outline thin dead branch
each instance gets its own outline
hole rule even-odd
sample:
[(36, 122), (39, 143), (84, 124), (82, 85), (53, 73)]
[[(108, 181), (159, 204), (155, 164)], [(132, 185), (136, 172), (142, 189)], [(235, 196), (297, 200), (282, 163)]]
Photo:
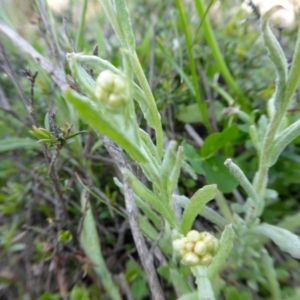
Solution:
[(2, 22), (0, 20), (0, 31), (7, 36), (20, 51), (30, 56), (46, 73), (50, 75), (52, 79), (60, 89), (64, 90), (67, 86), (65, 73), (63, 68), (59, 66), (54, 67), (50, 62), (39, 53), (25, 40), (12, 29)]
[(122, 149), (116, 145), (110, 140), (106, 137), (102, 136), (103, 141), (106, 148), (110, 155), (115, 161), (123, 176), (123, 180), (125, 201), (126, 208), (129, 219), (130, 226), (133, 237), (141, 262), (146, 273), (148, 281), (152, 296), (154, 300), (164, 300), (163, 292), (158, 279), (155, 268), (154, 269), (153, 257), (150, 252), (146, 245), (145, 240), (140, 230), (138, 222), (138, 209), (135, 203), (134, 198), (134, 194), (128, 183), (126, 174), (122, 172), (125, 168), (131, 170), (133, 170), (129, 162), (125, 158)]

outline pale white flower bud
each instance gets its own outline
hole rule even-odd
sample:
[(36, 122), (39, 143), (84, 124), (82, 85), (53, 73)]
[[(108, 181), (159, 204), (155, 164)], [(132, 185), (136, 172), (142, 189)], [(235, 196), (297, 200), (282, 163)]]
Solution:
[(185, 248), (185, 242), (186, 242), (185, 238), (180, 238), (182, 239), (177, 239), (173, 241), (172, 246), (173, 244), (173, 249), (178, 252), (180, 253), (183, 248)]
[(195, 244), (194, 251), (197, 255), (202, 256), (206, 254), (207, 252), (207, 248), (206, 244), (202, 241), (199, 241)]
[(96, 81), (95, 96), (102, 101), (110, 106), (110, 107), (115, 108), (121, 106), (126, 101), (127, 95), (127, 83), (122, 76), (115, 74), (108, 70), (104, 70), (106, 71), (101, 72), (98, 77)]
[(121, 76), (115, 75), (114, 84), (114, 92), (120, 94), (120, 93), (124, 93), (126, 90), (127, 85), (123, 78)]
[(203, 232), (202, 238), (203, 236), (203, 242), (205, 243), (208, 250), (208, 251), (212, 251), (214, 249), (215, 243), (215, 237), (209, 233), (207, 232)]
[(115, 84), (115, 74), (112, 72), (108, 70), (104, 70), (106, 71), (101, 72), (98, 77), (96, 81), (97, 85), (98, 86), (99, 86), (104, 90), (110, 92), (112, 92), (114, 88)]
[(116, 107), (120, 106), (120, 103), (122, 103), (124, 99), (122, 95), (111, 94), (108, 98), (108, 104), (112, 107)]
[(187, 252), (183, 257), (181, 262), (184, 264), (188, 266), (194, 266), (199, 265), (200, 261), (200, 259), (195, 253), (191, 252)]
[(185, 249), (188, 251), (193, 251), (195, 243), (194, 242), (190, 242), (188, 241), (185, 245)]
[(188, 240), (192, 242), (196, 242), (200, 240), (201, 236), (200, 232), (199, 232), (195, 230), (191, 230), (191, 232), (190, 230), (186, 236)]

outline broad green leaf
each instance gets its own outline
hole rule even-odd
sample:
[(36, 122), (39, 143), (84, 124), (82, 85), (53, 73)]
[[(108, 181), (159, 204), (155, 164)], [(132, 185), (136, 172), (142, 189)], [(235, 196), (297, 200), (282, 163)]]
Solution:
[(176, 119), (184, 123), (201, 123), (203, 122), (202, 117), (200, 112), (199, 107), (197, 103), (193, 103), (188, 105), (180, 106), (175, 116)]
[(281, 250), (288, 253), (292, 256), (297, 259), (300, 259), (300, 240), (298, 236), (288, 230), (264, 223), (263, 223), (252, 229), (251, 228), (251, 232), (269, 237)]
[(230, 127), (227, 128), (223, 131), (219, 133), (214, 133), (208, 136), (204, 142), (201, 148), (200, 152), (203, 159), (207, 159), (216, 153), (219, 149), (223, 148), (226, 144), (235, 140), (238, 136), (239, 132), (238, 125), (235, 124)]
[(191, 165), (196, 173), (203, 175), (205, 175), (205, 172), (203, 168), (202, 159), (199, 153), (193, 146), (189, 144), (185, 141), (183, 141), (182, 144), (183, 150), (184, 148), (184, 153), (185, 157)]
[(20, 150), (33, 149), (41, 149), (41, 147), (37, 142), (36, 140), (29, 138), (23, 138), (13, 137), (11, 138), (7, 138), (0, 140), (0, 153), (3, 152), (17, 150), (22, 149)]
[(57, 300), (61, 299), (60, 296), (60, 295), (48, 292), (46, 293), (45, 293), (37, 299), (40, 300)]
[(251, 300), (253, 299), (252, 295), (250, 291), (241, 291), (241, 289), (237, 287), (233, 286), (226, 286), (224, 290), (225, 299), (228, 300)]
[(132, 293), (133, 299), (143, 299), (149, 295), (145, 273), (144, 272), (141, 268), (140, 264), (135, 261), (131, 258), (126, 264), (125, 280), (131, 285), (130, 289)]
[(213, 199), (215, 197), (217, 190), (217, 186), (215, 185), (207, 185), (197, 191), (192, 197), (186, 207), (185, 207), (180, 226), (183, 234), (186, 235), (191, 228), (194, 221), (197, 216), (203, 209), (206, 203)]
[(238, 181), (235, 178), (230, 172), (224, 165), (224, 161), (225, 161), (227, 157), (223, 156), (215, 156), (217, 157), (212, 157), (209, 159), (203, 161), (202, 164), (206, 179), (208, 184), (217, 184), (219, 190), (224, 193), (228, 193), (233, 191), (238, 185)]
[(213, 281), (214, 279), (221, 270), (223, 267), (232, 249), (235, 236), (235, 234), (231, 224), (227, 225), (222, 233), (220, 241), (220, 246), (217, 253), (208, 269), (208, 278)]
[(77, 285), (75, 285), (72, 290), (70, 296), (70, 300), (90, 300), (89, 293), (87, 289), (83, 287), (81, 287)]

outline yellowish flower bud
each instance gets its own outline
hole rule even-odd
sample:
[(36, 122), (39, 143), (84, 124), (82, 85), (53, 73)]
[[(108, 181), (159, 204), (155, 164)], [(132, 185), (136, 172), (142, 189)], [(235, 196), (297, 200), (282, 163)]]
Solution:
[(187, 252), (189, 253), (186, 253), (183, 257), (181, 262), (186, 265), (189, 266), (194, 266), (199, 265), (200, 261), (200, 259), (196, 254), (192, 252)]
[(202, 256), (206, 254), (207, 252), (207, 248), (206, 244), (202, 241), (199, 241), (195, 244), (194, 251), (197, 255)]
[(115, 75), (114, 84), (114, 92), (120, 94), (120, 93), (124, 93), (126, 90), (127, 85), (125, 81), (121, 76)]
[(123, 103), (123, 96), (115, 94), (111, 94), (108, 99), (108, 104), (112, 107), (116, 107), (120, 106), (120, 103)]
[(97, 85), (98, 86), (99, 86), (104, 90), (109, 92), (113, 91), (115, 84), (115, 74), (112, 72), (108, 70), (104, 70), (106, 71), (101, 72), (98, 77), (96, 81)]
[(208, 251), (212, 251), (214, 249), (215, 243), (215, 237), (209, 233), (207, 232), (203, 232), (202, 238), (203, 236), (203, 242), (205, 243), (208, 250)]
[(173, 244), (173, 249), (178, 252), (180, 253), (181, 251), (185, 246), (185, 238), (180, 238), (182, 239), (177, 239), (173, 241), (172, 246)]
[(104, 70), (106, 71), (101, 72), (98, 77), (96, 81), (95, 96), (102, 101), (110, 106), (110, 107), (115, 108), (121, 106), (126, 101), (127, 97), (127, 83), (122, 76), (115, 74), (108, 70)]
[(208, 254), (204, 255), (202, 258), (201, 256), (200, 264), (204, 266), (208, 266), (212, 261), (212, 256), (211, 254)]
[(196, 242), (200, 240), (201, 236), (200, 232), (199, 232), (195, 230), (191, 230), (191, 232), (190, 230), (186, 236), (188, 240), (192, 242)]
[(195, 243), (194, 242), (190, 242), (188, 241), (185, 245), (185, 249), (188, 251), (193, 251)]

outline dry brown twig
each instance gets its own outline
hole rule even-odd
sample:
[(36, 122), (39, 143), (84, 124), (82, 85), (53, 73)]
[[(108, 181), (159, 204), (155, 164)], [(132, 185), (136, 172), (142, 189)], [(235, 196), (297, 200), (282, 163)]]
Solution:
[(159, 282), (153, 262), (153, 257), (148, 248), (147, 247), (145, 240), (140, 230), (138, 222), (138, 209), (135, 203), (134, 198), (134, 194), (128, 183), (127, 179), (127, 175), (123, 171), (124, 169), (133, 170), (130, 164), (125, 158), (122, 149), (116, 145), (109, 139), (103, 135), (102, 139), (106, 148), (110, 155), (115, 161), (118, 167), (122, 173), (123, 179), (124, 192), (125, 202), (127, 212), (129, 219), (130, 226), (135, 244), (142, 264), (147, 276), (148, 281), (152, 296), (154, 300), (163, 300), (164, 298), (162, 289)]

